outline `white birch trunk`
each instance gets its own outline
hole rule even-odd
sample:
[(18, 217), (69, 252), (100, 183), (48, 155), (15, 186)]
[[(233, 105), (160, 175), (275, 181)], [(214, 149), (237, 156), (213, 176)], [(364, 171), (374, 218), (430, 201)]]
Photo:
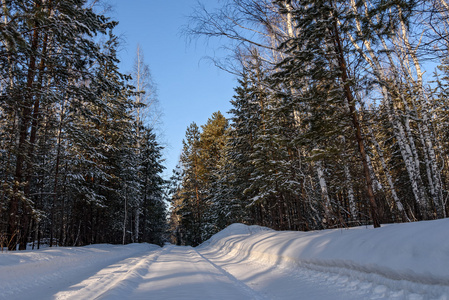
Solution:
[(330, 213), (331, 203), (329, 195), (326, 181), (324, 177), (324, 174), (321, 161), (317, 161), (316, 165), (316, 169), (319, 181), (322, 197), (323, 201), (324, 201), (323, 205), (325, 212), (326, 217), (327, 219), (327, 223), (329, 223), (331, 217)]
[(415, 200), (421, 210), (426, 210), (426, 203), (424, 202), (424, 198), (422, 194), (422, 189), (420, 185), (420, 173), (419, 169), (416, 169), (416, 165), (412, 152), (411, 148), (407, 141), (406, 135), (402, 125), (398, 119), (397, 121), (397, 115), (391, 113), (391, 109), (389, 109), (389, 115), (390, 121), (393, 126), (394, 132), (401, 154), (402, 158), (403, 158), (410, 181)]
[(352, 177), (348, 167), (345, 163), (344, 167), (346, 182), (346, 186), (348, 190), (349, 208), (350, 208), (351, 218), (353, 220), (357, 220), (357, 212), (355, 200), (353, 187), (352, 184)]
[[(416, 54), (416, 48), (412, 47), (409, 41), (406, 26), (401, 17), (401, 38), (408, 55), (405, 58), (409, 65), (414, 67), (414, 72), (410, 68), (406, 69), (408, 80), (412, 85), (412, 89), (418, 91), (418, 96), (416, 100), (417, 104), (414, 108), (416, 113), (417, 117), (421, 117), (418, 124), (421, 139), (425, 154), (426, 169), (433, 202), (438, 212), (442, 212), (444, 217), (446, 217), (445, 210), (445, 204), (443, 200), (442, 182), (439, 170), (435, 152), (433, 139), (429, 129), (432, 127), (431, 122), (431, 118), (429, 114), (428, 98), (423, 86), (423, 74), (419, 60)], [(441, 1), (442, 5), (447, 8), (447, 4), (445, 1)], [(414, 79), (414, 73), (416, 73), (416, 79)], [(411, 58), (412, 62), (409, 62), (409, 57)]]
[(404, 216), (407, 221), (411, 221), (410, 220), (397, 194), (394, 185), (390, 172), (385, 160), (381, 146), (380, 146), (375, 137), (371, 127), (368, 127), (369, 132), (370, 134), (371, 140), (378, 154), (380, 162), (382, 167), (390, 189), (389, 189), (393, 199), (395, 205), (399, 212)]
[[(405, 127), (399, 119), (399, 115), (395, 110), (393, 103), (391, 101), (390, 97), (388, 97), (390, 101), (388, 110), (393, 112), (394, 123), (393, 127), (398, 129), (396, 133), (403, 157), (405, 158), (406, 165), (414, 194), (421, 211), (426, 217), (427, 213), (427, 199), (422, 184), (422, 178), (420, 172), (420, 167), (419, 156), (414, 141), (413, 135), (411, 130), (409, 117), (411, 112), (401, 90), (397, 90), (398, 93), (406, 110), (405, 115)], [(394, 61), (391, 54), (389, 51), (387, 44), (383, 38), (381, 38), (382, 45), (386, 51), (392, 69), (396, 79), (400, 78), (398, 70), (396, 70)], [(388, 92), (385, 86), (383, 88), (384, 92)], [(404, 64), (409, 65), (406, 60)], [(409, 69), (403, 66), (402, 66), (402, 68)], [(388, 77), (384, 76), (382, 77), (386, 78)]]
[[(322, 219), (319, 212), (315, 207), (313, 202), (315, 201), (311, 195), (315, 194), (313, 192), (315, 190), (314, 185), (315, 187), (313, 176), (310, 176), (309, 174), (308, 179), (310, 180), (304, 180), (305, 184), (304, 182), (305, 186), (308, 181), (309, 183), (310, 188), (305, 187), (307, 195), (308, 203), (310, 208), (314, 215), (314, 220), (316, 225), (321, 224), (322, 224)], [(311, 192), (308, 192), (309, 189)]]
[[(388, 120), (393, 127), (393, 131), (400, 149), (401, 155), (404, 161), (416, 203), (425, 214), (426, 210), (426, 203), (422, 201), (424, 200), (422, 190), (420, 183), (420, 173), (419, 168), (416, 168), (416, 160), (413, 159), (414, 156), (411, 147), (407, 141), (408, 140), (403, 127), (394, 108), (391, 97), (386, 86), (384, 84), (380, 84), (381, 92), (385, 104), (387, 108)], [(387, 82), (388, 77), (384, 73), (384, 69), (379, 61), (372, 48), (370, 40), (362, 40), (366, 50), (361, 48), (353, 37), (349, 36), (350, 39), (353, 45), (356, 49), (368, 63), (372, 69), (374, 74), (380, 82)], [(360, 22), (356, 19), (356, 27), (360, 34), (363, 36)], [(354, 13), (358, 14), (358, 12), (354, 0), (351, 0), (352, 9)], [(382, 43), (388, 54), (388, 48), (385, 41), (381, 38)], [(395, 68), (390, 58), (391, 67)]]
[(378, 179), (374, 170), (371, 159), (369, 155), (367, 155), (367, 159), (370, 175), (372, 179), (374, 192), (375, 191), (383, 191), (384, 189), (382, 185)]

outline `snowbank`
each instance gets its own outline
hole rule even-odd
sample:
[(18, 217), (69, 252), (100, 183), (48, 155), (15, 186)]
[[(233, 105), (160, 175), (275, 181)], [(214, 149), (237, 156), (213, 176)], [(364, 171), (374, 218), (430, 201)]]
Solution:
[(224, 239), (231, 236), (246, 236), (262, 232), (276, 232), (270, 228), (254, 225), (249, 226), (239, 223), (234, 223), (223, 230), (219, 232), (214, 235), (208, 240), (202, 243), (198, 248), (200, 249), (211, 244), (215, 244), (220, 242), (220, 240)]
[(199, 246), (201, 249), (212, 248), (227, 256), (231, 256), (235, 259), (256, 261), (260, 263), (292, 267), (303, 266), (315, 269), (336, 270), (340, 273), (347, 270), (380, 275), (389, 279), (398, 280), (405, 280), (428, 285), (449, 285), (449, 219), (432, 221), (384, 225), (380, 228), (365, 227), (307, 232), (275, 231), (264, 228), (239, 224), (234, 224), (213, 236), (210, 240)]

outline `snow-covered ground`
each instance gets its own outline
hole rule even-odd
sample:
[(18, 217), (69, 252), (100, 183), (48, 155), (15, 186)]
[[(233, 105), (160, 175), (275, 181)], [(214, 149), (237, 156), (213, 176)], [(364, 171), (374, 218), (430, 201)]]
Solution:
[(168, 245), (162, 248), (150, 244), (112, 245), (97, 245), (75, 248), (48, 248), (44, 250), (0, 253), (0, 299), (220, 299), (430, 299), (449, 300), (449, 219), (425, 222), (385, 225), (380, 230), (364, 227), (310, 232), (278, 232), (263, 227), (234, 224), (217, 234), (197, 248)]

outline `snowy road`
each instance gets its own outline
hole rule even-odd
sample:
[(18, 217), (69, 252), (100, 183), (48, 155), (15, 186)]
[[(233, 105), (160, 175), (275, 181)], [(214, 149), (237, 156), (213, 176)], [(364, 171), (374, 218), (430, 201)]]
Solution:
[(351, 271), (349, 275), (341, 274), (341, 269), (334, 272), (314, 270), (310, 268), (287, 268), (269, 264), (260, 264), (254, 261), (238, 258), (233, 258), (218, 251), (208, 248), (197, 250), (191, 247), (180, 247), (171, 245), (144, 255), (124, 260), (106, 267), (90, 277), (64, 291), (57, 293), (53, 299), (190, 299), (195, 300), (208, 299), (254, 299), (258, 300), (269, 299), (330, 299), (334, 300), (367, 299), (423, 299), (428, 298), (400, 289), (395, 289), (395, 283), (388, 285), (389, 280), (383, 279), (385, 285), (371, 275), (363, 280)]
[[(372, 288), (372, 284), (350, 281), (348, 277), (305, 269), (288, 270), (272, 265), (266, 265), (240, 259), (235, 259), (208, 248), (197, 250), (196, 248), (170, 245), (156, 250), (150, 250), (109, 264), (113, 259), (107, 259), (105, 264), (98, 263), (86, 264), (74, 272), (70, 272), (40, 282), (32, 287), (26, 288), (20, 287), (7, 299), (35, 300), (38, 293), (40, 299), (139, 299), (214, 299), (239, 300), (254, 299), (258, 300), (275, 299), (394, 299), (391, 294), (385, 294), (386, 288)], [(72, 267), (69, 262), (68, 269)]]
[(244, 261), (236, 262), (210, 249), (199, 251), (190, 247), (180, 247), (171, 245), (138, 257), (129, 258), (110, 265), (100, 270), (95, 274), (68, 288), (55, 294), (53, 299), (193, 299), (255, 299), (259, 300), (266, 299), (360, 299), (361, 293), (347, 288), (357, 286), (359, 282), (349, 283), (347, 277), (341, 278), (335, 275), (308, 270), (297, 270), (293, 273), (271, 266), (266, 266)]
[(96, 274), (71, 287), (67, 290), (57, 293), (55, 299), (266, 299), (263, 295), (253, 290), (219, 267), (210, 262), (193, 248), (187, 247), (168, 246), (138, 258), (126, 259), (101, 270)]
[(327, 230), (312, 232), (279, 232), (260, 227), (233, 224), (197, 248), (169, 245), (162, 248), (148, 244), (112, 245), (104, 244), (70, 248), (51, 248), (35, 251), (0, 253), (0, 299), (40, 300), (45, 299), (210, 299), (314, 299), (327, 300), (374, 299), (449, 300), (449, 240), (447, 236), (449, 219), (437, 221), (390, 225), (374, 230), (364, 227), (341, 230)]

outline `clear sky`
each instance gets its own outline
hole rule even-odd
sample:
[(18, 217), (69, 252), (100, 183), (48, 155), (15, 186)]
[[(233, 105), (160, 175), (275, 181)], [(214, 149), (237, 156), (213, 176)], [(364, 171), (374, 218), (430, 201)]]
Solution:
[[(230, 103), (237, 83), (234, 76), (219, 69), (203, 57), (214, 55), (219, 46), (201, 40), (188, 44), (180, 34), (181, 29), (188, 21), (188, 17), (198, 0), (107, 0), (113, 7), (113, 11), (107, 14), (119, 22), (114, 33), (123, 38), (123, 42), (120, 54), (122, 72), (130, 72), (133, 66), (137, 44), (140, 44), (144, 54), (145, 63), (149, 65), (154, 79), (158, 87), (159, 101), (163, 115), (161, 129), (163, 136), (160, 140), (165, 146), (164, 156), (167, 169), (165, 173), (167, 180), (177, 163), (182, 149), (182, 142), (187, 128), (192, 122), (196, 122), (198, 126), (205, 124), (213, 112), (220, 111), (224, 114), (229, 111), (231, 107)], [(218, 0), (204, 0), (208, 6), (218, 5)]]

